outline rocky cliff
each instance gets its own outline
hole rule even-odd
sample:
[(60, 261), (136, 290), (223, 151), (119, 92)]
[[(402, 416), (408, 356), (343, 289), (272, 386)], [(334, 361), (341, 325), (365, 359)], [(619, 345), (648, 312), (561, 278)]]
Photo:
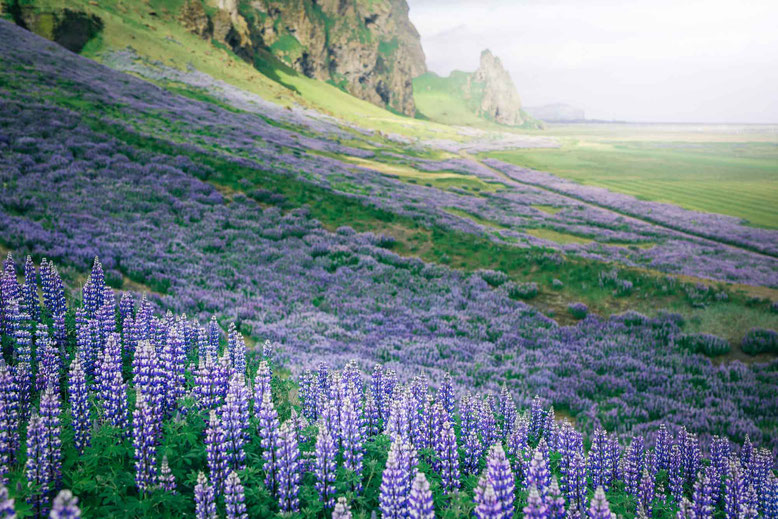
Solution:
[(482, 93), (478, 109), (478, 115), (505, 125), (514, 126), (521, 125), (524, 121), (521, 111), (521, 101), (516, 88), (508, 72), (504, 69), (500, 60), (487, 49), (481, 53), (479, 67), (472, 76), (472, 82), (480, 83), (479, 89)]
[(330, 82), (360, 98), (407, 115), (415, 115), (412, 79), (426, 71), (425, 59), (418, 34), (408, 16), (408, 6), (405, 0), (208, 0), (188, 0), (180, 14), (181, 23), (192, 32), (204, 38), (212, 38), (227, 45), (241, 57), (250, 61), (266, 50), (297, 71), (309, 77)]
[(446, 124), (469, 126), (487, 121), (509, 126), (539, 127), (541, 124), (523, 111), (519, 95), (515, 85), (499, 59), (488, 50), (481, 52), (479, 68), (474, 72), (453, 71), (448, 77), (440, 77), (430, 71), (414, 79), (414, 95), (417, 108), (424, 117)]

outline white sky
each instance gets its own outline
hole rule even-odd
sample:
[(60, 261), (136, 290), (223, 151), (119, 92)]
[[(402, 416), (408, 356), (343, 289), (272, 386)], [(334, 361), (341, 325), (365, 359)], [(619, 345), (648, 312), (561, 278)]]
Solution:
[(588, 118), (640, 121), (778, 123), (778, 0), (408, 0), (411, 19), (420, 32), (429, 69), (445, 76), (453, 69), (472, 71), (477, 67), (481, 49), (490, 48), (509, 70), (525, 105), (565, 102), (584, 109)]

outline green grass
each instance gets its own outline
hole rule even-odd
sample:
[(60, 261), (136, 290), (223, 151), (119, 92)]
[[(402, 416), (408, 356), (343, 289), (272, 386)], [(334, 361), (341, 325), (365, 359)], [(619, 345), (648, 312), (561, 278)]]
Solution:
[(576, 235), (547, 228), (536, 228), (534, 229), (525, 229), (523, 232), (535, 237), (561, 244), (587, 244), (592, 243), (592, 239), (583, 237)]
[(669, 203), (693, 210), (731, 215), (745, 220), (752, 225), (778, 229), (778, 144), (769, 142), (657, 142), (582, 140), (568, 140), (560, 149), (515, 150), (487, 153), (488, 156), (526, 167), (546, 171), (584, 184), (602, 187), (642, 199)]
[(561, 211), (564, 207), (559, 207), (547, 205), (531, 205), (531, 207), (547, 214), (552, 214), (552, 215), (556, 214)]
[(464, 93), (470, 74), (460, 71), (453, 71), (449, 77), (441, 77), (429, 71), (413, 80), (414, 98), (417, 109), (424, 117), (444, 124), (494, 128), (495, 124), (477, 116), (475, 112), (480, 102), (482, 94), (482, 85), (477, 83), (471, 84), (470, 96), (465, 98)]

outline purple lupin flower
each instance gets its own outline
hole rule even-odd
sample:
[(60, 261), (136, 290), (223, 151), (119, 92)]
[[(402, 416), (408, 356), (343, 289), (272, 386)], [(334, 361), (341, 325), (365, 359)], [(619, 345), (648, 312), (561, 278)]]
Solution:
[(409, 491), (407, 484), (409, 476), (406, 472), (402, 444), (404, 439), (398, 439), (392, 443), (388, 453), (388, 458), (383, 473), (379, 499), (380, 507), (383, 519), (406, 519), (407, 509)]
[[(523, 511), (525, 519), (549, 519), (549, 512), (548, 508), (544, 502), (544, 500), (540, 495), (538, 489), (534, 486), (529, 487), (528, 501), (527, 506), (524, 507)], [(512, 516), (503, 515), (502, 517), (507, 518)]]
[(681, 453), (681, 447), (675, 442), (670, 449), (670, 455), (668, 463), (668, 482), (670, 492), (676, 503), (680, 504), (683, 494), (683, 479)]
[(271, 382), (272, 376), (270, 367), (267, 361), (262, 361), (258, 367), (254, 381), (254, 405), (257, 410), (261, 405), (265, 393), (271, 393)]
[(61, 477), (62, 458), (60, 434), (60, 419), (61, 407), (59, 395), (54, 386), (50, 384), (44, 391), (41, 397), (39, 414), (44, 427), (45, 438), (44, 445), (44, 454), (47, 458), (46, 463), (48, 470), (47, 480), (52, 490), (58, 488)]
[(489, 402), (480, 401), (480, 417), (478, 422), (480, 432), (484, 445), (492, 445), (501, 438), (497, 428), (497, 423)]
[(352, 519), (351, 511), (347, 501), (345, 497), (341, 496), (338, 500), (334, 507), (332, 515), (332, 519)]
[(246, 511), (244, 488), (236, 472), (232, 470), (227, 477), (225, 484), (225, 489), (224, 494), (226, 514), (227, 519), (248, 519)]
[(258, 413), (259, 424), (258, 427), (258, 434), (260, 438), (260, 444), (263, 450), (262, 456), (264, 461), (265, 481), (265, 485), (271, 494), (276, 495), (278, 488), (278, 480), (277, 478), (278, 466), (276, 454), (278, 445), (279, 426), (278, 415), (275, 409), (269, 391), (263, 395), (263, 400)]
[[(545, 502), (548, 510), (548, 519), (564, 519), (565, 515), (565, 501), (563, 497), (556, 477), (553, 477)], [(584, 483), (584, 489), (585, 487), (585, 481)]]
[(411, 519), (434, 519), (435, 515), (434, 511), (432, 495), (429, 484), (426, 477), (423, 472), (418, 471), (413, 481), (409, 495), (408, 502), (408, 517)]
[(588, 460), (588, 466), (592, 484), (594, 488), (602, 486), (605, 491), (609, 489), (611, 481), (612, 469), (612, 464), (610, 458), (610, 450), (608, 446), (608, 441), (606, 433), (603, 429), (597, 428), (594, 433)]
[(727, 517), (739, 517), (747, 486), (747, 482), (742, 470), (740, 463), (735, 456), (730, 459), (729, 477), (725, 480), (725, 510)]
[(81, 517), (81, 512), (78, 506), (78, 498), (75, 497), (70, 490), (61, 490), (56, 497), (53, 502), (51, 511), (49, 515), (50, 519), (76, 519)]
[(164, 490), (170, 493), (175, 493), (177, 487), (175, 477), (170, 468), (169, 465), (167, 456), (163, 456), (163, 457), (159, 473), (159, 486)]
[(315, 469), (316, 481), (315, 486), (325, 509), (333, 507), (335, 503), (334, 497), (335, 491), (334, 485), (336, 477), (336, 457), (337, 453), (334, 441), (331, 435), (326, 428), (320, 427), (316, 442), (315, 461)]
[(146, 395), (138, 387), (135, 410), (133, 412), (133, 421), (132, 440), (135, 451), (135, 462), (136, 472), (135, 479), (138, 490), (142, 494), (152, 490), (157, 484), (156, 462), (157, 446), (157, 419), (153, 404), (148, 400)]
[(351, 490), (358, 495), (362, 488), (361, 481), (363, 453), (363, 438), (358, 415), (350, 398), (345, 398), (342, 415), (341, 434), (343, 446), (343, 452), (344, 468), (353, 474)]
[(526, 479), (524, 483), (525, 487), (529, 488), (534, 486), (538, 491), (541, 497), (545, 498), (551, 482), (551, 474), (549, 468), (549, 461), (547, 457), (544, 453), (545, 449), (541, 446), (545, 444), (545, 438), (541, 440), (534, 452)]
[(508, 390), (506, 385), (503, 385), (500, 400), (500, 411), (502, 430), (502, 439), (506, 441), (510, 437), (517, 415), (516, 405), (512, 396)]
[(128, 420), (127, 397), (127, 383), (123, 380), (122, 371), (121, 346), (117, 334), (112, 334), (108, 339), (104, 350), (100, 355), (97, 372), (97, 379), (98, 401), (103, 410), (102, 420), (121, 431), (126, 429)]
[(40, 308), (37, 288), (38, 282), (36, 269), (31, 257), (28, 254), (24, 268), (24, 283), (22, 287), (22, 310), (34, 321), (40, 321)]
[(402, 395), (391, 400), (391, 409), (386, 427), (387, 433), (393, 442), (401, 438), (411, 438), (412, 434), (412, 422), (411, 418), (412, 396), (409, 389), (402, 391)]
[(210, 354), (206, 353), (199, 357), (198, 367), (195, 369), (194, 378), (195, 383), (193, 391), (197, 401), (198, 408), (201, 410), (215, 410), (219, 404), (218, 391), (216, 385), (216, 372), (217, 368), (214, 364)]
[(452, 378), (449, 372), (444, 373), (444, 374), (442, 383), (437, 395), (437, 399), (446, 411), (449, 416), (453, 416), (455, 409), (455, 402)]
[(449, 492), (459, 488), (459, 456), (455, 431), (450, 421), (445, 419), (442, 426), (441, 432), (437, 439), (436, 448), (436, 453), (438, 460), (439, 471), (441, 478), (441, 484), (444, 492)]
[(766, 519), (778, 519), (778, 478), (771, 472), (768, 477), (762, 496), (760, 506), (761, 512)]
[(130, 292), (124, 292), (120, 299), (119, 306), (119, 310), (121, 322), (123, 322), (128, 318), (134, 318), (135, 310), (135, 304), (133, 296)]
[(195, 513), (196, 519), (218, 519), (218, 515), (216, 507), (214, 487), (210, 485), (207, 478), (203, 472), (199, 472), (196, 485), (194, 489), (195, 509)]
[(611, 433), (609, 440), (609, 454), (608, 458), (611, 462), (611, 474), (610, 481), (612, 482), (618, 478), (619, 468), (620, 465), (621, 449), (617, 435), (615, 433)]
[(709, 471), (705, 469), (700, 475), (694, 485), (692, 502), (693, 504), (694, 517), (697, 519), (711, 519), (714, 511), (713, 502), (713, 498), (711, 490), (712, 483), (710, 479)]
[(72, 418), (72, 424), (74, 432), (74, 444), (79, 453), (83, 454), (84, 450), (90, 443), (90, 436), (91, 421), (87, 387), (86, 382), (86, 375), (80, 359), (77, 355), (72, 361), (69, 374), (69, 390), (70, 410)]
[(226, 479), (228, 466), (226, 450), (226, 443), (224, 437), (224, 432), (221, 421), (216, 412), (212, 410), (205, 435), (206, 457), (208, 466), (210, 471), (210, 478), (216, 493), (219, 494), (223, 492), (224, 488), (224, 483)]
[(671, 443), (671, 437), (664, 422), (660, 426), (655, 439), (655, 449), (654, 447), (656, 470), (662, 470), (666, 469), (668, 465)]
[(487, 481), (483, 490), (481, 493), (476, 495), (476, 506), (474, 512), (478, 519), (504, 519), (501, 503), (498, 500), (492, 484)]
[(486, 467), (475, 490), (476, 502), (479, 503), (483, 501), (483, 493), (487, 487), (487, 483), (493, 487), (498, 502), (504, 518), (507, 519), (512, 517), (514, 512), (515, 490), (515, 478), (501, 444), (497, 443), (490, 449), (486, 463)]
[(586, 464), (581, 452), (574, 452), (572, 456), (568, 469), (568, 476), (566, 487), (566, 492), (571, 510), (576, 510), (582, 513), (586, 510), (587, 502), (587, 483)]
[(380, 417), (379, 410), (372, 392), (367, 392), (365, 396), (365, 400), (363, 412), (363, 419), (364, 431), (367, 437), (372, 437), (376, 435), (380, 432)]
[(682, 460), (683, 472), (686, 484), (692, 484), (697, 478), (697, 474), (701, 466), (701, 451), (698, 438), (695, 434), (688, 433), (685, 428), (682, 428), (679, 442), (682, 450)]
[(6, 483), (6, 475), (9, 471), (15, 455), (19, 440), (19, 395), (18, 386), (11, 370), (0, 354), (0, 486)]
[(483, 455), (483, 446), (477, 432), (474, 428), (465, 439), (463, 447), (465, 455), (464, 462), (464, 472), (467, 474), (474, 474), (479, 470), (481, 459)]
[(245, 469), (245, 452), (244, 448), (248, 440), (249, 395), (244, 383), (243, 374), (235, 373), (230, 380), (228, 392), (224, 405), (221, 410), (225, 437), (228, 465), (231, 470), (239, 471)]
[(232, 366), (234, 371), (244, 376), (246, 372), (246, 346), (244, 337), (236, 328), (234, 323), (230, 323), (228, 330), (228, 349)]
[(103, 269), (99, 259), (95, 257), (90, 275), (87, 280), (82, 289), (82, 299), (84, 307), (90, 317), (94, 316), (98, 309), (102, 306), (105, 288), (105, 282)]
[(0, 483), (0, 519), (16, 519), (16, 514), (14, 504), (14, 500), (9, 497), (8, 491), (4, 484)]
[(186, 369), (186, 345), (182, 326), (180, 322), (177, 322), (168, 327), (166, 342), (163, 348), (163, 359), (162, 363), (166, 378), (164, 386), (164, 407), (168, 416), (172, 414), (178, 407), (178, 401), (184, 396), (186, 387), (185, 371)]
[(625, 489), (631, 496), (637, 496), (640, 482), (640, 478), (643, 468), (645, 452), (643, 438), (640, 436), (633, 436), (631, 443), (624, 460), (623, 477), (625, 484)]
[(212, 316), (208, 324), (207, 337), (208, 335), (208, 350), (211, 354), (215, 359), (219, 349), (219, 340), (221, 333), (220, 328), (216, 320), (216, 316)]
[(643, 509), (646, 514), (650, 517), (653, 511), (653, 503), (655, 495), (655, 474), (646, 467), (643, 471), (638, 491), (638, 509)]
[(588, 512), (588, 519), (615, 519), (615, 514), (611, 513), (608, 502), (606, 498), (605, 493), (602, 487), (597, 487)]
[(49, 262), (44, 258), (41, 263), (41, 277), (44, 299), (44, 304), (49, 311), (51, 315), (63, 315), (67, 312), (64, 290), (64, 285), (56, 267), (53, 262)]
[(543, 408), (542, 400), (536, 395), (531, 404), (530, 417), (530, 433), (533, 438), (537, 440), (542, 436), (546, 418), (546, 412)]
[[(298, 392), (303, 414), (309, 421), (316, 421), (318, 417), (317, 400), (318, 402), (318, 388), (313, 371), (306, 370), (301, 373), (299, 381), (299, 388)], [(255, 395), (255, 410), (261, 404), (261, 400), (258, 400)], [(257, 383), (255, 379), (255, 389)], [(257, 375), (259, 375), (259, 369)]]
[(156, 350), (153, 344), (147, 340), (143, 340), (139, 342), (137, 350), (133, 360), (133, 382), (135, 387), (144, 397), (148, 406), (158, 407), (161, 409), (164, 396), (164, 374), (161, 368)]
[(278, 465), (278, 491), (279, 505), (281, 512), (297, 512), (299, 508), (299, 492), (300, 474), (299, 465), (300, 453), (296, 437), (295, 425), (287, 421), (281, 426), (278, 438), (278, 444), (276, 457)]
[(27, 426), (27, 457), (25, 465), (25, 472), (31, 493), (28, 501), (32, 506), (37, 516), (42, 516), (45, 510), (46, 502), (45, 496), (51, 491), (50, 471), (48, 465), (47, 439), (46, 428), (41, 417), (34, 411)]
[(36, 335), (35, 342), (38, 361), (36, 384), (36, 389), (40, 391), (44, 389), (49, 385), (54, 386), (58, 391), (59, 387), (59, 353), (58, 349), (49, 336), (46, 325), (39, 324), (36, 330)]

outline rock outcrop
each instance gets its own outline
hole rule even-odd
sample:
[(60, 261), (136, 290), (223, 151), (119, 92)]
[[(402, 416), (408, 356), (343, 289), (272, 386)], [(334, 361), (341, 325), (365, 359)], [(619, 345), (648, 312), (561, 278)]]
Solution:
[(517, 90), (509, 74), (504, 68), (500, 60), (487, 49), (481, 53), (479, 67), (472, 76), (471, 81), (479, 83), (479, 89), (482, 93), (478, 110), (478, 115), (502, 124), (513, 126), (521, 125), (524, 121), (521, 110), (521, 101)]
[(57, 43), (73, 52), (79, 53), (88, 42), (102, 30), (103, 24), (100, 18), (81, 11), (69, 9), (45, 10), (34, 9), (30, 6), (20, 6), (16, 4), (14, 9), (9, 10), (17, 24), (37, 34)]
[(426, 71), (425, 59), (418, 33), (409, 18), (406, 0), (240, 0), (209, 0), (216, 13), (208, 16), (200, 0), (188, 0), (180, 14), (180, 20), (187, 29), (204, 38), (212, 38), (226, 45), (247, 61), (252, 61), (265, 49), (297, 71), (309, 77), (329, 82), (364, 100), (411, 116), (415, 114), (412, 79)]

